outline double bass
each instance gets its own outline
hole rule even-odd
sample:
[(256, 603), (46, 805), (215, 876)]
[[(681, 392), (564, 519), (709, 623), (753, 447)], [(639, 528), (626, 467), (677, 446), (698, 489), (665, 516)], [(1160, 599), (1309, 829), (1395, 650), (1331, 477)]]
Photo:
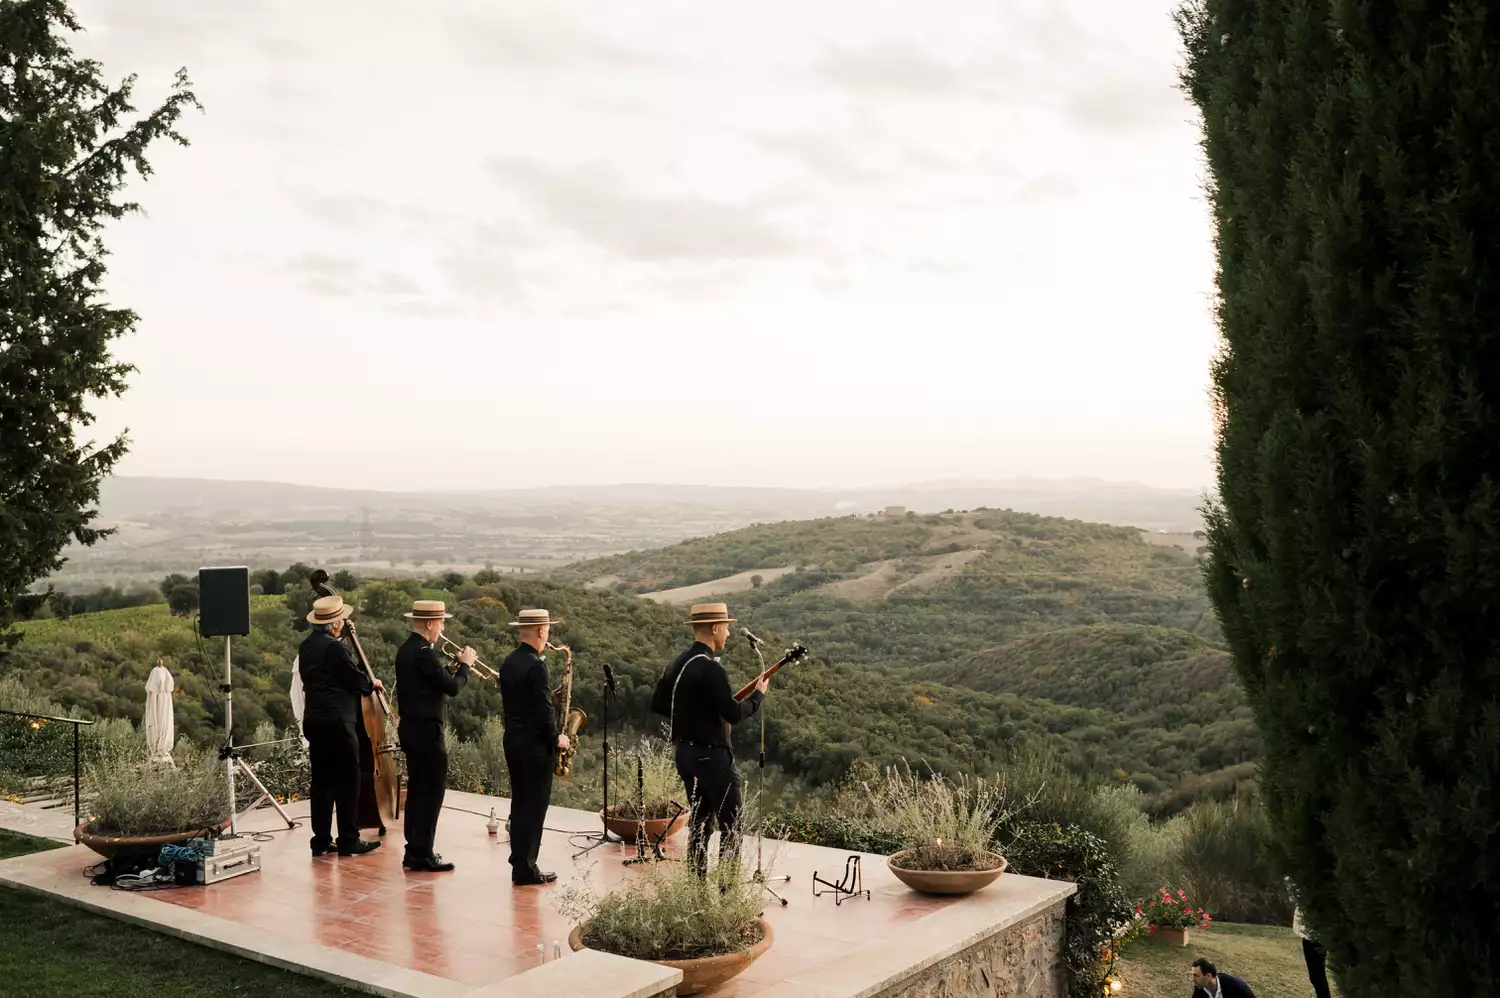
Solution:
[[(400, 778), (398, 750), (394, 733), (395, 724), (390, 706), (382, 691), (376, 690), (361, 699), (362, 724), (356, 729), (360, 759), (360, 789), (357, 820), (358, 828), (375, 828), (382, 837), (386, 834), (388, 821), (394, 821), (400, 814)], [(358, 662), (372, 683), (376, 677), (358, 640), (354, 620), (347, 619), (342, 636), (348, 640)], [(334, 589), (328, 585), (329, 574), (319, 568), (309, 580), (318, 596), (336, 595)]]

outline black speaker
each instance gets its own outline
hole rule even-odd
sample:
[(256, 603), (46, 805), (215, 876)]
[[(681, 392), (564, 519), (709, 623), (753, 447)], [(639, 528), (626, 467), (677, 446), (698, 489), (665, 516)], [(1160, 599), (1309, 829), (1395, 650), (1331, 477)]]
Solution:
[(203, 636), (247, 636), (250, 632), (249, 568), (244, 566), (232, 567), (204, 567), (199, 569), (199, 633)]

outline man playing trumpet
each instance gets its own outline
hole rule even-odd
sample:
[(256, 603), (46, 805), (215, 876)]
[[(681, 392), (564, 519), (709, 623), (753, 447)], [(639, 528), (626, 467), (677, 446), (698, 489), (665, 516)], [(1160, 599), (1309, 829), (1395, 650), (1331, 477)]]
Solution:
[(549, 802), (557, 750), (568, 750), (569, 738), (558, 731), (556, 714), (545, 662), (541, 653), (548, 645), (551, 625), (563, 623), (552, 619), (547, 609), (530, 609), (521, 611), (509, 626), (519, 628), (520, 645), (502, 661), (498, 681), (503, 703), (504, 749), (512, 792), (510, 821), (512, 880), (516, 886), (543, 885), (557, 880), (555, 873), (541, 871), (537, 865), (546, 812)]
[(396, 671), (400, 745), (407, 758), (408, 788), (404, 825), (406, 848), (402, 866), (415, 871), (446, 872), (455, 868), (433, 851), (435, 832), (445, 792), (448, 760), (444, 742), (444, 727), (447, 716), (447, 698), (456, 696), (467, 680), (470, 669), (478, 654), (468, 646), (459, 653), (457, 674), (449, 674), (440, 661), (433, 644), (441, 638), (445, 620), (451, 618), (442, 601), (416, 600), (406, 617), (412, 620), (412, 633), (396, 653)]
[(770, 680), (761, 676), (745, 701), (736, 701), (719, 656), (727, 642), (733, 620), (723, 602), (693, 605), (688, 623), (694, 628), (695, 642), (672, 663), (656, 687), (652, 701), (653, 712), (669, 717), (677, 769), (684, 783), (691, 805), (689, 854), (693, 866), (700, 876), (706, 876), (708, 842), (715, 820), (720, 828), (720, 860), (738, 856), (741, 797), (740, 778), (735, 770), (731, 736), (732, 726), (752, 716), (760, 707)]

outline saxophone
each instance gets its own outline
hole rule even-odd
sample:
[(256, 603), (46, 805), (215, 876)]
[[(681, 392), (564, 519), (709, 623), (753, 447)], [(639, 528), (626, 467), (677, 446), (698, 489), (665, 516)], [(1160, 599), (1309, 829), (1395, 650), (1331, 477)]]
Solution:
[(564, 645), (554, 645), (548, 642), (547, 649), (561, 652), (565, 656), (562, 683), (552, 694), (557, 710), (559, 732), (569, 738), (569, 748), (559, 752), (554, 771), (557, 777), (566, 777), (570, 775), (573, 757), (577, 750), (578, 731), (585, 726), (587, 718), (583, 709), (571, 706), (571, 692), (573, 673), (573, 657), (570, 648)]

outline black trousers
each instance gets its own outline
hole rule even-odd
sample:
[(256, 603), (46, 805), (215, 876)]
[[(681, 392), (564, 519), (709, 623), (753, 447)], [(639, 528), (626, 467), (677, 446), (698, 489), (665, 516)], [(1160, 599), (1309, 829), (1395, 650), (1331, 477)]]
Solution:
[(1326, 974), (1325, 953), (1321, 945), (1314, 941), (1303, 938), (1302, 943), (1305, 961), (1308, 971), (1309, 979), (1317, 998), (1330, 998), (1330, 990)]
[(312, 845), (325, 848), (333, 844), (331, 832), (335, 808), (338, 822), (338, 843), (348, 845), (358, 841), (360, 837), (357, 825), (360, 775), (358, 745), (354, 724), (331, 720), (312, 720), (304, 722), (303, 733), (309, 744)]
[(701, 877), (707, 874), (708, 843), (716, 823), (720, 833), (719, 856), (721, 861), (739, 856), (741, 788), (732, 753), (728, 748), (717, 746), (708, 747), (679, 743), (676, 748), (676, 765), (687, 792), (691, 808), (689, 854), (691, 864)]
[(404, 818), (405, 856), (410, 859), (424, 859), (432, 856), (436, 828), (445, 793), (448, 762), (441, 722), (434, 720), (415, 720), (402, 723), (398, 730), (399, 741), (407, 763), (407, 800)]
[(525, 732), (507, 732), (502, 740), (510, 779), (512, 799), (510, 817), (511, 864), (513, 868), (513, 878), (529, 878), (538, 872), (537, 862), (554, 774), (555, 753), (553, 747), (540, 743), (536, 737)]

